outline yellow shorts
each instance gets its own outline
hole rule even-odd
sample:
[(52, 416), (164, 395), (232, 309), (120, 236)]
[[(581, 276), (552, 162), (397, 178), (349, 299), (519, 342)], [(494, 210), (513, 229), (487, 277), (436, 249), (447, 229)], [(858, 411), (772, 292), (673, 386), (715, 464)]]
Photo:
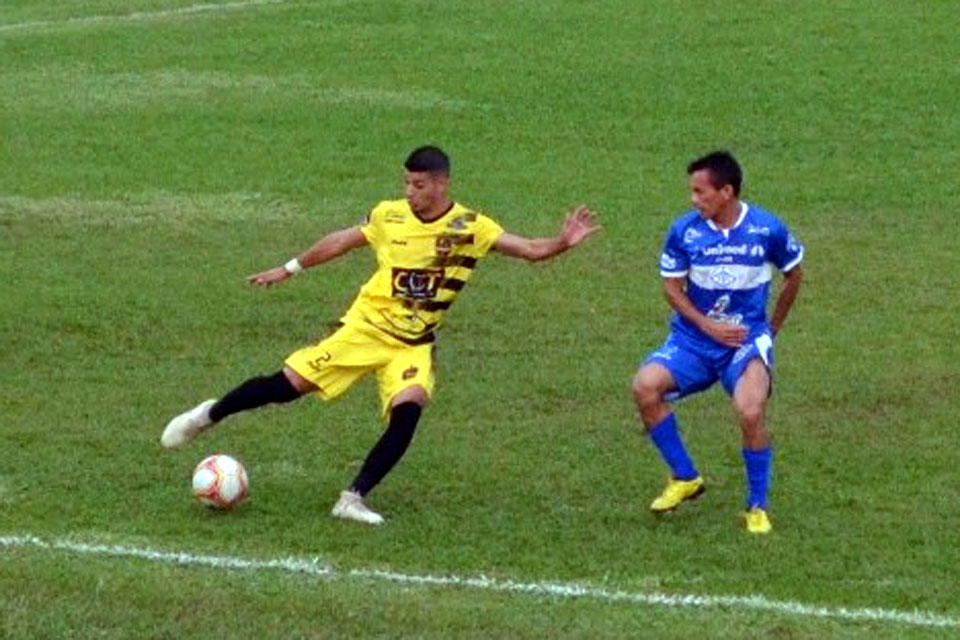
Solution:
[(388, 415), (392, 398), (408, 387), (420, 385), (431, 397), (435, 382), (433, 344), (409, 346), (372, 328), (344, 325), (319, 343), (297, 350), (286, 359), (285, 364), (301, 376), (317, 386), (319, 395), (326, 400), (337, 397), (368, 373), (376, 372), (383, 418)]

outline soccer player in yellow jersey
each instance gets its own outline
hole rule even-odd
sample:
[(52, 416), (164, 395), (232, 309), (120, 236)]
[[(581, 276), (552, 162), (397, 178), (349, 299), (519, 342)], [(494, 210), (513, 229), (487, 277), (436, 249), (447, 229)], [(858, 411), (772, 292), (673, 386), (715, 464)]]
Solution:
[(342, 492), (332, 511), (333, 516), (379, 525), (384, 519), (362, 500), (401, 459), (413, 437), (422, 410), (431, 397), (434, 386), (433, 345), (443, 317), (472, 274), (477, 262), (492, 250), (532, 262), (551, 258), (578, 245), (598, 229), (591, 210), (581, 205), (568, 216), (556, 237), (531, 239), (508, 233), (490, 218), (450, 199), (450, 161), (438, 147), (426, 146), (414, 150), (405, 161), (405, 199), (382, 201), (371, 211), (365, 223), (328, 234), (287, 264), (250, 276), (249, 281), (256, 285), (271, 285), (368, 244), (376, 253), (378, 268), (341, 319), (340, 328), (319, 343), (295, 351), (276, 374), (251, 378), (218, 399), (210, 399), (171, 420), (161, 436), (162, 445), (169, 448), (181, 446), (209, 427), (234, 413), (273, 403), (286, 403), (313, 391), (325, 400), (338, 396), (366, 374), (375, 373), (378, 382), (382, 413), (389, 423), (348, 489)]

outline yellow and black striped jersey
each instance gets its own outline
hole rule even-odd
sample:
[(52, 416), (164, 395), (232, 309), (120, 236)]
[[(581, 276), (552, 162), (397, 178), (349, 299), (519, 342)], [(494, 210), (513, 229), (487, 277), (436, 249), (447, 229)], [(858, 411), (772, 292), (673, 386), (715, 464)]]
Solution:
[(378, 269), (362, 288), (359, 295), (341, 320), (347, 324), (371, 326), (408, 344), (419, 344), (432, 341), (445, 313), (472, 274), (477, 262), (486, 255), (503, 232), (502, 228), (490, 218), (456, 203), (440, 218), (427, 222), (421, 220), (411, 209), (405, 199), (380, 202), (372, 211), (360, 229), (377, 255)]

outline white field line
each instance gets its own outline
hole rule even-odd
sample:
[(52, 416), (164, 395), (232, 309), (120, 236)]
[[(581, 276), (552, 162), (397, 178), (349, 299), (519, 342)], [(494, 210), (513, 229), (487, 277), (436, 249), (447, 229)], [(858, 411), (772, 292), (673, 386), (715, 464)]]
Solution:
[(170, 552), (130, 546), (83, 543), (62, 539), (45, 540), (33, 535), (0, 535), (0, 548), (37, 548), (52, 551), (63, 551), (76, 554), (135, 558), (156, 562), (221, 569), (257, 571), (274, 570), (327, 578), (354, 578), (421, 586), (470, 588), (483, 590), (565, 598), (585, 598), (602, 601), (666, 607), (719, 608), (731, 610), (756, 610), (804, 617), (888, 623), (925, 627), (960, 628), (960, 618), (917, 610), (905, 611), (877, 608), (841, 608), (812, 605), (799, 602), (771, 600), (761, 595), (737, 596), (628, 592), (572, 583), (534, 582), (521, 582), (483, 577), (473, 577), (421, 575), (359, 569), (339, 571), (325, 565), (317, 558), (283, 558), (261, 560), (230, 556), (209, 555), (186, 552)]
[(7, 24), (0, 24), (0, 32), (32, 29), (83, 25), (116, 22), (129, 22), (146, 21), (202, 13), (207, 13), (286, 3), (289, 0), (237, 0), (220, 3), (209, 3), (197, 4), (184, 7), (113, 15), (97, 15), (66, 18), (61, 20), (50, 20), (30, 21)]

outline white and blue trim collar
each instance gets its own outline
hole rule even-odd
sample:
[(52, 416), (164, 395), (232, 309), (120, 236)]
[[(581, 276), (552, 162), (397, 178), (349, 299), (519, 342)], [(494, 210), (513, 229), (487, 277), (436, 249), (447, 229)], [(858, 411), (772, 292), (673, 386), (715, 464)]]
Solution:
[(742, 223), (746, 217), (749, 208), (747, 203), (741, 200), (741, 210), (738, 218), (734, 225), (729, 228), (722, 229), (716, 226), (713, 220), (706, 220), (707, 225), (713, 230), (724, 233), (725, 236), (728, 236), (730, 232), (738, 228)]

